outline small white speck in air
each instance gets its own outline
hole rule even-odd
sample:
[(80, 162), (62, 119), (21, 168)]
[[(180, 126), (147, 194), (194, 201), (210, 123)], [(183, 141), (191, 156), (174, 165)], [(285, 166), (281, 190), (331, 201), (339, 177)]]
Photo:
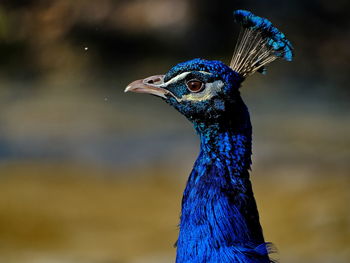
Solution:
[(106, 97), (105, 96), (104, 101), (107, 101), (109, 99)]
[(88, 47), (85, 47), (84, 50), (87, 51), (88, 49)]

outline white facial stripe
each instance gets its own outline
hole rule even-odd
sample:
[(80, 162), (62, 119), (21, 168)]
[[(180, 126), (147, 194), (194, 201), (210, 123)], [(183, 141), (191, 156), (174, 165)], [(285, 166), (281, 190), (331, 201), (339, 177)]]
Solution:
[(208, 100), (215, 96), (219, 92), (220, 92), (224, 84), (221, 80), (218, 80), (211, 83), (206, 83), (204, 88), (203, 91), (196, 93), (192, 93), (185, 95), (184, 95), (177, 101), (192, 101), (196, 102)]
[[(209, 99), (215, 95), (217, 94), (217, 92), (221, 90), (221, 88), (224, 84), (220, 81), (216, 81), (212, 83), (207, 83), (205, 88), (202, 92), (194, 93), (182, 96), (181, 98), (176, 97), (171, 91), (167, 90), (167, 94), (171, 95), (173, 97), (178, 101), (176, 102), (180, 102), (184, 100), (197, 101), (201, 101)], [(192, 72), (183, 72), (164, 83), (158, 84), (151, 84), (151, 86), (153, 86), (163, 88), (173, 83), (175, 83), (184, 79)], [(213, 74), (205, 71), (197, 71), (203, 74), (209, 75)]]
[[(160, 87), (166, 87), (171, 84), (174, 83), (175, 83), (182, 80), (186, 78), (186, 76), (190, 74), (191, 73), (193, 72), (184, 72), (174, 77), (166, 82), (161, 84)], [(199, 71), (200, 73), (208, 75), (212, 75), (212, 73), (207, 72), (203, 71)]]
[(191, 73), (192, 72), (186, 72), (182, 73), (176, 76), (164, 83), (159, 86), (164, 87), (166, 87), (171, 84), (174, 83), (175, 83), (186, 78), (187, 75)]
[(199, 71), (200, 73), (208, 75), (212, 75), (212, 73), (204, 71)]

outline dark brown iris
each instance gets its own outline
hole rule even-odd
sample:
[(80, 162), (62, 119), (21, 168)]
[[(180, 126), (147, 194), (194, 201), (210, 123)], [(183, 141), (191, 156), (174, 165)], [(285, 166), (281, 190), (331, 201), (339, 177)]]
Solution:
[(202, 90), (204, 85), (203, 84), (201, 81), (197, 80), (191, 80), (187, 82), (187, 85), (188, 89), (192, 92), (198, 92)]

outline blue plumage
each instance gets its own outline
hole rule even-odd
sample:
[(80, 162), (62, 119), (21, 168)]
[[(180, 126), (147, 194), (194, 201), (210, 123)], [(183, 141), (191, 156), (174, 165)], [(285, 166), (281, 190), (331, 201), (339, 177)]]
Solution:
[[(196, 77), (208, 83), (218, 81), (223, 81), (224, 85), (220, 92), (210, 99), (202, 101), (183, 101), (179, 103), (172, 97), (165, 100), (177, 109), (191, 121), (200, 137), (201, 143), (200, 152), (190, 176), (183, 196), (179, 238), (177, 244), (177, 263), (202, 262), (270, 262), (259, 222), (258, 214), (249, 179), (249, 170), (251, 162), (251, 127), (248, 111), (241, 98), (238, 91), (242, 79), (237, 73), (221, 62), (197, 59), (182, 63), (173, 68), (165, 75), (164, 82), (185, 72), (197, 72)], [(189, 92), (182, 81), (166, 88), (176, 96), (181, 96)], [(199, 72), (213, 73), (212, 75), (204, 74)], [(188, 79), (194, 78), (191, 74)], [(200, 78), (198, 74), (203, 74)]]
[(257, 31), (261, 33), (263, 37), (267, 38), (267, 43), (273, 50), (276, 56), (283, 58), (288, 61), (291, 61), (293, 57), (293, 49), (291, 43), (286, 39), (285, 35), (272, 25), (272, 23), (268, 20), (255, 15), (248, 11), (244, 10), (236, 10), (234, 13), (234, 18), (236, 22), (242, 25), (242, 27), (250, 29)]
[[(268, 254), (273, 251), (271, 244), (265, 242), (259, 220), (258, 212), (249, 177), (249, 173), (251, 162), (252, 129), (248, 110), (240, 95), (239, 88), (245, 77), (262, 68), (266, 64), (276, 59), (277, 52), (282, 52), (285, 58), (289, 59), (288, 54), (282, 50), (287, 50), (287, 41), (284, 36), (265, 19), (255, 16), (249, 12), (240, 10), (235, 12), (235, 19), (247, 28), (255, 28), (243, 36), (244, 43), (238, 46), (230, 67), (219, 61), (212, 61), (201, 59), (196, 59), (181, 63), (172, 68), (164, 75), (158, 75), (131, 83), (125, 90), (141, 93), (147, 93), (161, 97), (189, 120), (193, 125), (200, 138), (200, 152), (189, 178), (183, 195), (179, 237), (177, 243), (176, 263), (215, 263), (219, 262), (258, 263), (265, 263), (272, 262)], [(266, 37), (270, 38), (271, 48), (266, 48)], [(273, 54), (269, 53), (263, 58), (263, 54), (273, 49)], [(249, 38), (254, 42), (249, 44)]]

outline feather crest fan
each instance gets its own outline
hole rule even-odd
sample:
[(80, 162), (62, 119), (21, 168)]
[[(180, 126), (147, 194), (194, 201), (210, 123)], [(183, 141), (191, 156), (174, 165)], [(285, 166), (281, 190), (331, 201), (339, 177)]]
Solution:
[(242, 77), (246, 77), (256, 72), (265, 73), (266, 71), (265, 65), (279, 58), (291, 61), (293, 57), (293, 48), (290, 42), (286, 39), (285, 35), (272, 25), (272, 23), (266, 19), (257, 16), (248, 11), (242, 10), (238, 10), (234, 12), (234, 20), (241, 25), (241, 30), (230, 65), (233, 70), (239, 73)]

